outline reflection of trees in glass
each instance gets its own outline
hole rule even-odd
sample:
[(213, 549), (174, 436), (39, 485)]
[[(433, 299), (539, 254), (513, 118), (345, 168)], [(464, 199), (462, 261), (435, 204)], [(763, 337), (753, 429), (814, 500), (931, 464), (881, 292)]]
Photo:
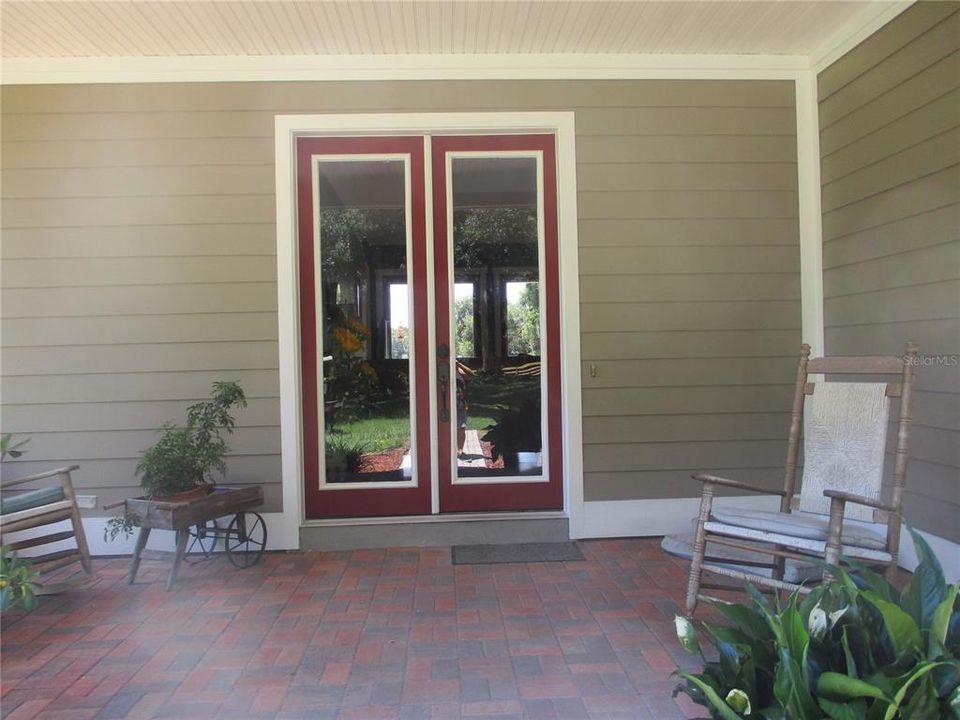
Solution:
[(454, 317), (456, 340), (456, 357), (476, 357), (474, 327), (474, 300), (472, 296), (457, 299), (454, 304)]
[(507, 355), (512, 356), (523, 354), (540, 356), (539, 293), (539, 284), (535, 282), (526, 282), (517, 302), (507, 304)]
[(454, 210), (454, 245), (455, 267), (460, 268), (476, 268), (488, 266), (537, 266), (538, 259), (536, 211), (532, 208), (470, 208)]
[[(403, 210), (397, 209), (362, 208), (323, 208), (320, 217), (320, 250), (322, 275), (326, 283), (347, 280), (363, 280), (367, 266), (404, 268), (406, 256), (405, 247), (406, 230)], [(389, 265), (372, 255), (386, 253), (397, 256)]]

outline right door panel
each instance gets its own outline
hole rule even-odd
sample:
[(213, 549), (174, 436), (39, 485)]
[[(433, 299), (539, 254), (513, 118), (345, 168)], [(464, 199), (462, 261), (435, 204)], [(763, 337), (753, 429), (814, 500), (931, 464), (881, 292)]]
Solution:
[(439, 479), (441, 512), (562, 509), (562, 472), (558, 262), (555, 139), (553, 135), (443, 136), (433, 138), (434, 234), (439, 417)]

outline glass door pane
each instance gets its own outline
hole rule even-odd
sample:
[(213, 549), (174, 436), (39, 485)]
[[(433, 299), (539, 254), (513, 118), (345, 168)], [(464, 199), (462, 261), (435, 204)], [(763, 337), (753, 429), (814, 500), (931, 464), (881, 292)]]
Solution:
[[(456, 406), (457, 410), (457, 480), (520, 476), (533, 479), (543, 475), (540, 301), (538, 290), (541, 260), (541, 224), (538, 218), (538, 159), (534, 156), (453, 156), (450, 162), (453, 236), (454, 314), (451, 319), (459, 356), (465, 356), (466, 338), (473, 338), (472, 352), (457, 364)], [(471, 312), (464, 311), (469, 287)], [(469, 277), (476, 278), (477, 283), (462, 282)]]
[(405, 161), (321, 159), (318, 164), (319, 252), (319, 328), (323, 365), (324, 484), (401, 482), (410, 480), (412, 468), (409, 331), (410, 303), (407, 278), (408, 252), (405, 200)]

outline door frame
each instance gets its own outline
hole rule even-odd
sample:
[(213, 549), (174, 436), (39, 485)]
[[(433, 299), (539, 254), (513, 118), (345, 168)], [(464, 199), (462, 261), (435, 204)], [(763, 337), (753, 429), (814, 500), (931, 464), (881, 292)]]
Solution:
[[(578, 248), (577, 231), (575, 131), (574, 112), (481, 113), (460, 113), (277, 115), (275, 119), (279, 376), (281, 437), (282, 511), (285, 534), (297, 535), (301, 526), (345, 525), (476, 520), (566, 516), (569, 520), (571, 538), (581, 537), (584, 521)], [(296, 183), (296, 138), (305, 136), (426, 135), (426, 149), (430, 152), (430, 135), (518, 134), (551, 133), (556, 135), (560, 301), (560, 331), (564, 508), (561, 512), (486, 513), (439, 515), (437, 452), (431, 453), (431, 480), (433, 487), (433, 515), (315, 520), (305, 520), (301, 376)], [(430, 364), (430, 416), (432, 445), (436, 449), (436, 368)], [(430, 356), (435, 352), (434, 288), (428, 291)], [(426, 189), (428, 239), (433, 237), (432, 188), (429, 176)], [(428, 275), (433, 274), (433, 252), (428, 241)]]

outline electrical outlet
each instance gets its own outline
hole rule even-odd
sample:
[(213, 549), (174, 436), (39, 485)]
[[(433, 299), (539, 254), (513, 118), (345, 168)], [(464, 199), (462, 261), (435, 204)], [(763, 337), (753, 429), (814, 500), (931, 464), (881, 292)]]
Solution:
[(96, 509), (98, 497), (95, 495), (84, 495), (78, 494), (76, 497), (78, 507), (84, 509)]

